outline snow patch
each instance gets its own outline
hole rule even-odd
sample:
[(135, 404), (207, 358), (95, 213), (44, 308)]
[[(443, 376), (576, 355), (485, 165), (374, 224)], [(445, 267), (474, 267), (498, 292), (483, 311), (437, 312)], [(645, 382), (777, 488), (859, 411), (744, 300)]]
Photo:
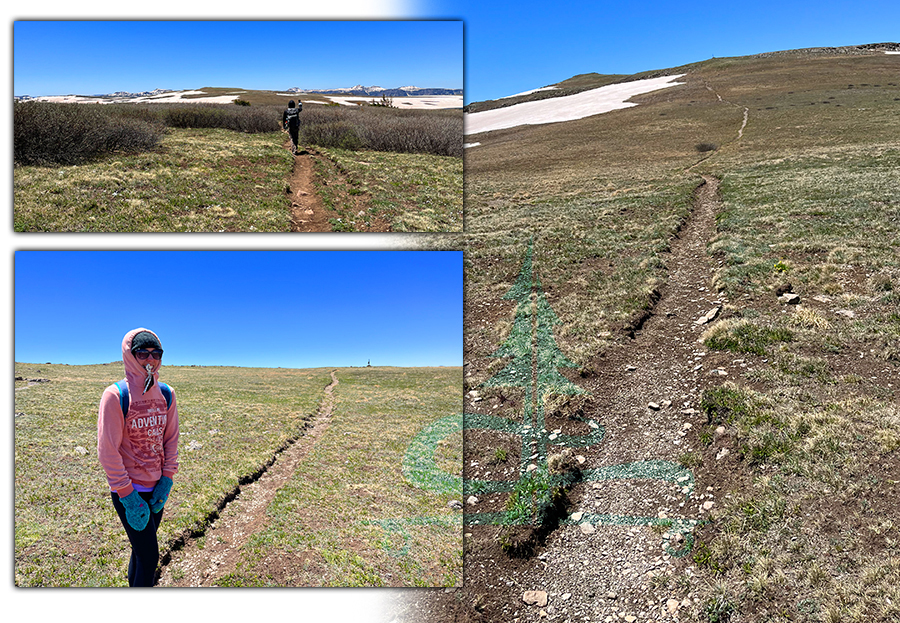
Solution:
[(538, 92), (542, 91), (553, 90), (559, 90), (559, 88), (554, 86), (549, 86), (530, 90), (512, 95), (502, 97), (497, 99), (507, 99), (515, 97), (527, 95)]
[(638, 105), (627, 101), (634, 96), (651, 92), (684, 83), (674, 82), (685, 74), (678, 75), (655, 78), (610, 85), (568, 96), (517, 104), (508, 107), (473, 113), (465, 114), (465, 134), (469, 135), (526, 125), (534, 125), (569, 121)]

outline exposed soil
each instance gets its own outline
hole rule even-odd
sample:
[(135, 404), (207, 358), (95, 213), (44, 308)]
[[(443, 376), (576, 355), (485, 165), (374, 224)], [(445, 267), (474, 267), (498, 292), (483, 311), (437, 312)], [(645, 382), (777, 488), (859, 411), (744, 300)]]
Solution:
[[(298, 155), (295, 155), (294, 166), (286, 190), (288, 196), (291, 203), (292, 225), (292, 232), (331, 232), (332, 228), (329, 219), (336, 216), (327, 212), (320, 197), (315, 190), (314, 179), (314, 160), (317, 156), (306, 149), (301, 149)], [(291, 149), (290, 138), (284, 143), (287, 149)]]
[[(332, 219), (342, 218), (340, 214), (328, 208), (316, 188), (316, 163), (320, 164), (332, 180), (330, 184), (327, 180), (322, 179), (320, 183), (328, 185), (333, 203), (348, 214), (366, 213), (369, 207), (370, 199), (366, 193), (361, 193), (350, 184), (344, 171), (329, 159), (314, 149), (301, 147), (299, 153), (294, 156), (294, 166), (286, 187), (286, 193), (291, 205), (291, 228), (293, 232), (333, 232)], [(360, 231), (381, 232), (391, 231), (392, 227), (390, 222), (384, 215), (372, 216), (365, 227), (356, 222), (356, 229)], [(291, 150), (290, 138), (284, 142), (285, 149)]]
[(332, 383), (325, 388), (325, 397), (316, 417), (302, 435), (290, 445), (256, 481), (241, 487), (236, 497), (225, 506), (217, 518), (203, 534), (188, 540), (184, 547), (172, 552), (163, 563), (158, 585), (186, 587), (214, 586), (218, 580), (233, 571), (240, 558), (241, 547), (256, 533), (265, 528), (267, 520), (266, 510), (276, 493), (292, 476), (296, 469), (328, 428), (333, 410), (333, 389), (338, 383), (335, 371), (331, 371)]
[[(714, 505), (720, 492), (707, 484), (715, 480), (709, 469), (687, 497), (679, 484), (651, 479), (612, 479), (599, 482), (583, 481), (569, 489), (566, 512), (632, 518), (622, 525), (600, 522), (586, 529), (569, 520), (536, 544), (532, 556), (516, 559), (503, 551), (498, 542), (499, 526), (467, 525), (465, 532), (465, 582), (462, 590), (411, 596), (396, 607), (399, 621), (540, 621), (545, 618), (592, 622), (635, 616), (640, 620), (672, 620), (689, 594), (679, 594), (676, 588), (653, 582), (654, 576), (682, 573), (688, 564), (670, 554), (680, 537), (648, 524), (665, 517), (702, 522), (711, 501)], [(590, 375), (582, 378), (567, 370), (569, 380), (590, 392), (591, 398), (583, 408), (583, 416), (606, 427), (603, 442), (577, 450), (584, 458), (583, 471), (645, 461), (666, 461), (676, 466), (689, 453), (713, 453), (704, 459), (723, 472), (733, 469), (734, 452), (716, 462), (715, 454), (730, 441), (723, 435), (707, 450), (697, 445), (697, 431), (707, 423), (698, 406), (703, 389), (717, 384), (758, 362), (709, 351), (697, 341), (706, 326), (695, 321), (728, 302), (709, 286), (713, 265), (705, 246), (715, 231), (718, 179), (706, 176), (696, 193), (692, 214), (673, 241), (667, 263), (669, 278), (651, 312), (632, 323), (628, 331), (633, 338), (596, 356)], [(485, 445), (508, 448), (507, 461), (488, 466), (492, 479), (516, 478), (503, 468), (519, 465), (514, 443), (505, 443), (500, 433), (477, 430), (466, 433), (466, 478), (486, 476), (472, 473), (472, 460)], [(499, 394), (465, 404), (467, 413), (497, 413), (497, 409), (515, 407), (520, 401), (508, 395)], [(545, 429), (559, 429), (563, 435), (585, 434), (585, 422), (547, 412)], [(467, 513), (503, 510), (507, 493), (482, 495), (476, 505), (466, 504)], [(522, 600), (525, 591), (547, 591), (548, 605), (528, 605)]]

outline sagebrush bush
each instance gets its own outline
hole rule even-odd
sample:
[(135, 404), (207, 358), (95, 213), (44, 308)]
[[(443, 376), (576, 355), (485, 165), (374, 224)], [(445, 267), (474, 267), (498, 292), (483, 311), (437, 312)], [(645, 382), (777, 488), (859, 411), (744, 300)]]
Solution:
[[(166, 128), (218, 128), (247, 133), (279, 132), (283, 108), (278, 106), (250, 106), (215, 104), (65, 104), (42, 102), (26, 102), (15, 104), (14, 127), (14, 156), (16, 164), (71, 164), (116, 151), (137, 151), (150, 149), (158, 144)], [(421, 111), (376, 107), (309, 106), (300, 114), (302, 141), (306, 144), (355, 150), (366, 149), (404, 153), (418, 153), (463, 157), (463, 120), (461, 111)]]
[(158, 144), (164, 131), (160, 124), (137, 118), (117, 115), (100, 105), (74, 105), (39, 102), (26, 102), (14, 104), (14, 161), (18, 164), (71, 164), (85, 161), (102, 154), (120, 151), (133, 152), (151, 149)]

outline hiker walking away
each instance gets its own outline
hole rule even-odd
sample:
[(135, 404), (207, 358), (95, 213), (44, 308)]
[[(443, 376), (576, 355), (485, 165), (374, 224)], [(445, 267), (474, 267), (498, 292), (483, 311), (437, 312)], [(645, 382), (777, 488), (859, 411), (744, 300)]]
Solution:
[(157, 532), (177, 468), (179, 429), (176, 401), (173, 390), (158, 380), (163, 350), (156, 334), (144, 327), (127, 332), (122, 342), (122, 352), (126, 378), (106, 388), (101, 399), (98, 418), (98, 457), (108, 479), (113, 506), (125, 529), (132, 548), (128, 569), (129, 587), (153, 586), (159, 558)]
[(299, 149), (299, 114), (302, 109), (302, 102), (298, 101), (295, 108), (295, 101), (289, 100), (288, 109), (284, 111), (282, 120), (283, 128), (289, 131), (292, 144), (292, 154), (297, 156)]

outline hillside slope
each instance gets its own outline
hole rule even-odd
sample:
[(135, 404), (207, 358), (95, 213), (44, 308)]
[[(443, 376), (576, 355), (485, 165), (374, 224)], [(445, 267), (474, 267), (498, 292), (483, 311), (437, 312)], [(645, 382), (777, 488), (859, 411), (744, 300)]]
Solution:
[(900, 512), (896, 504), (900, 467), (900, 61), (893, 44), (791, 51), (714, 60), (629, 77), (639, 79), (684, 73), (677, 85), (633, 98), (637, 106), (568, 122), (515, 127), (467, 136), (466, 171), (467, 290), (465, 301), (466, 421), (466, 588), (451, 595), (412, 599), (399, 610), (400, 620), (512, 621), (763, 621), (895, 621), (900, 614)]

